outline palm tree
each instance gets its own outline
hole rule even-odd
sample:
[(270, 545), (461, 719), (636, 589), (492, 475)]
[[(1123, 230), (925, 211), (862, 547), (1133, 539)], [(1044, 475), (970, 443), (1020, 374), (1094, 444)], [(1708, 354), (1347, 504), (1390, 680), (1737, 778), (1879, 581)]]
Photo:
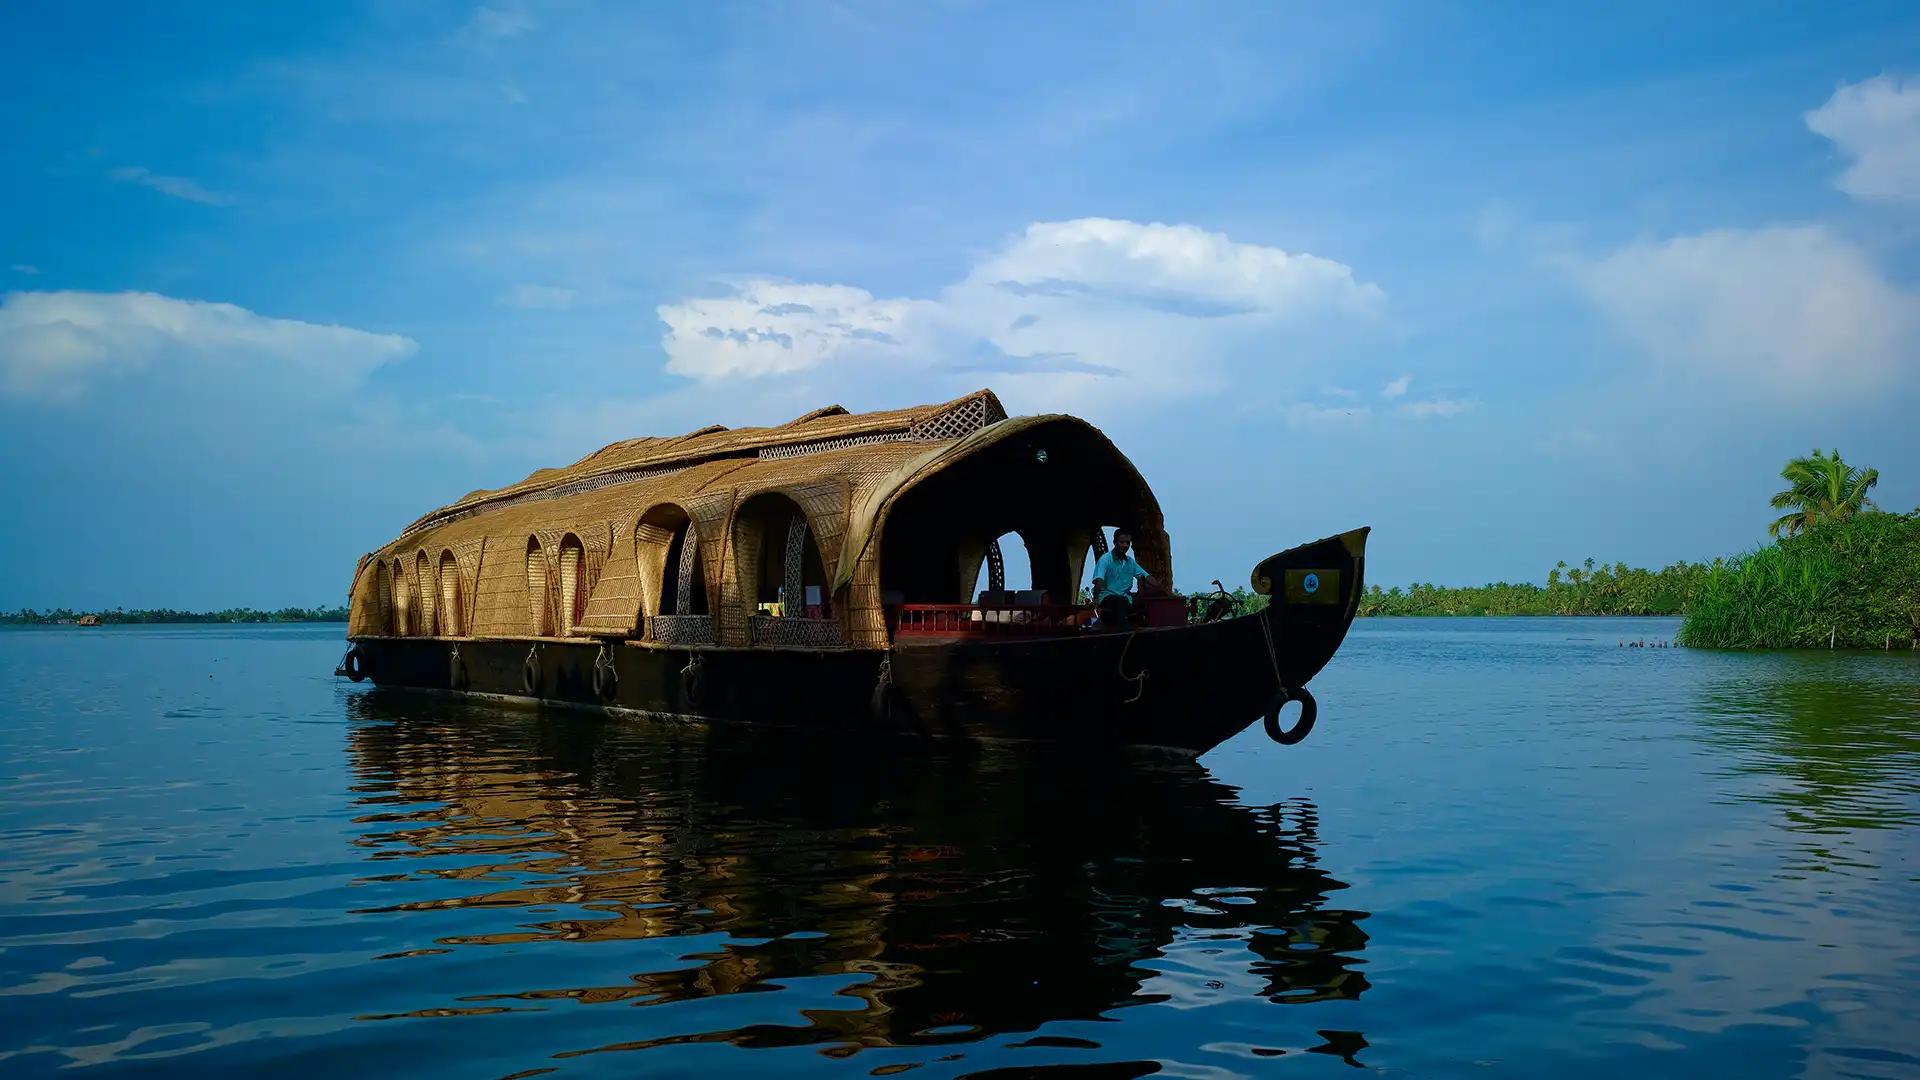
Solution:
[(1860, 511), (1875, 506), (1866, 494), (1878, 481), (1878, 469), (1853, 467), (1846, 464), (1835, 449), (1823, 455), (1817, 448), (1808, 457), (1791, 459), (1780, 473), (1790, 486), (1772, 497), (1771, 507), (1791, 511), (1769, 525), (1769, 535), (1791, 537), (1825, 522), (1845, 521)]

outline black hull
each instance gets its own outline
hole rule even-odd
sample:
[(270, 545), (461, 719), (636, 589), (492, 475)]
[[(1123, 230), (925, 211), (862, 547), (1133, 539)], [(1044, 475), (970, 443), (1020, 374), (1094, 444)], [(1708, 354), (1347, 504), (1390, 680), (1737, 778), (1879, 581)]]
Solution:
[[(1151, 746), (1199, 754), (1231, 738), (1264, 716), (1279, 687), (1302, 688), (1330, 660), (1350, 625), (1362, 585), (1358, 543), (1334, 538), (1284, 553), (1260, 565), (1277, 579), (1282, 565), (1339, 566), (1340, 594), (1312, 604), (1291, 603), (1278, 594), (1265, 612), (1205, 624), (1059, 637), (906, 638), (889, 651), (760, 647), (666, 647), (640, 642), (581, 639), (462, 639), (370, 637), (354, 641), (367, 675), (377, 685), (463, 692), (594, 710), (803, 727), (854, 734), (1033, 740), (1092, 746)], [(890, 690), (875, 694), (890, 656)], [(612, 679), (595, 671), (610, 662)]]

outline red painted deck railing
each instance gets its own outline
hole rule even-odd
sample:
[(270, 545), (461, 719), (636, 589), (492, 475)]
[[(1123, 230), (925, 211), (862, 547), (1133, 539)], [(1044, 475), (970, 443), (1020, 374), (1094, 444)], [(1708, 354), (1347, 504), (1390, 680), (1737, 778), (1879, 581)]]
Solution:
[(938, 636), (993, 635), (1030, 636), (1074, 632), (1084, 622), (1092, 620), (1092, 608), (1069, 605), (904, 604), (897, 608), (896, 635), (931, 635)]
[[(982, 635), (1041, 636), (1075, 633), (1094, 618), (1093, 607), (1057, 604), (1024, 605), (1012, 604), (905, 604), (893, 609), (895, 636), (973, 636)], [(1133, 625), (1158, 627), (1183, 625), (1198, 615), (1191, 615), (1187, 598), (1154, 595), (1136, 599)]]

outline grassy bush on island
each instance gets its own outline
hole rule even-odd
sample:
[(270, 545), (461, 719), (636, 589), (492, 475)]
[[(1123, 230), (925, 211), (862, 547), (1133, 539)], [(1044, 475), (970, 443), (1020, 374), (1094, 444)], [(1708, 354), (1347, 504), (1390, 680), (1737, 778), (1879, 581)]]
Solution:
[(1694, 598), (1680, 632), (1680, 641), (1687, 646), (1715, 648), (1788, 648), (1821, 647), (1858, 648), (1911, 647), (1920, 633), (1920, 514), (1903, 515), (1865, 511), (1841, 521), (1823, 522), (1712, 569)]
[(1878, 470), (1848, 466), (1836, 451), (1814, 451), (1809, 457), (1792, 459), (1780, 473), (1790, 486), (1772, 498), (1772, 507), (1789, 511), (1768, 528), (1779, 542), (1713, 568), (1690, 606), (1679, 637), (1685, 645), (1714, 648), (1779, 648), (1812, 647), (1877, 648), (1914, 645), (1920, 638), (1920, 511), (1905, 515), (1877, 512), (1867, 494), (1878, 482)]

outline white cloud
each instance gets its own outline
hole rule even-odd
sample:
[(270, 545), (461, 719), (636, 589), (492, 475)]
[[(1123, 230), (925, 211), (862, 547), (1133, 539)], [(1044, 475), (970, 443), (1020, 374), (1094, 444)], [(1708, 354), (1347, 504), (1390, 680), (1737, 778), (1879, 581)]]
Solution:
[(1810, 130), (1830, 140), (1854, 160), (1836, 180), (1837, 188), (1859, 199), (1920, 204), (1920, 79), (1882, 75), (1862, 82), (1840, 86), (1825, 104), (1803, 115)]
[(377, 366), (412, 355), (417, 345), (407, 337), (263, 316), (231, 304), (178, 299), (150, 293), (62, 292), (13, 292), (0, 296), (0, 393), (25, 400), (64, 401), (81, 397), (95, 379), (143, 370), (158, 360), (186, 365), (216, 364), (239, 369), (271, 366), (296, 375), (304, 388), (337, 390), (353, 385)]
[(706, 381), (794, 373), (812, 369), (829, 360), (878, 351), (901, 353), (907, 346), (901, 335), (909, 313), (926, 302), (877, 299), (865, 290), (848, 286), (793, 284), (762, 280), (740, 282), (733, 296), (690, 300), (656, 309), (668, 328), (664, 339), (669, 371)]
[(1400, 398), (1406, 394), (1410, 386), (1412, 379), (1412, 375), (1404, 375), (1385, 383), (1380, 392), (1382, 397), (1390, 399)]
[(17, 273), (33, 276), (39, 275), (41, 271), (35, 266), (23, 263), (15, 263), (10, 266), (11, 270)]
[(1352, 269), (1331, 260), (1233, 240), (1189, 225), (1142, 224), (1098, 218), (1034, 224), (979, 259), (963, 278), (931, 298), (877, 298), (860, 287), (746, 280), (727, 296), (691, 299), (659, 307), (670, 371), (706, 381), (821, 371), (944, 374), (994, 375), (996, 382), (1064, 406), (1091, 395), (1144, 401), (1216, 390), (1293, 362), (1303, 336), (1322, 323), (1364, 321), (1385, 304), (1378, 287), (1356, 281)]
[(1416, 419), (1444, 418), (1459, 415), (1473, 408), (1473, 402), (1450, 398), (1436, 398), (1429, 400), (1405, 402), (1395, 407), (1396, 414)]
[(1014, 295), (1084, 299), (1200, 317), (1259, 313), (1282, 314), (1332, 309), (1366, 313), (1377, 307), (1384, 297), (1376, 286), (1356, 282), (1350, 268), (1333, 260), (1242, 242), (1189, 225), (1146, 224), (1103, 218), (1086, 218), (1068, 221), (1033, 223), (1020, 238), (976, 266), (968, 276), (967, 283), (993, 287)]
[(565, 287), (527, 283), (515, 285), (497, 299), (502, 305), (523, 309), (563, 310), (573, 307), (578, 298), (578, 291)]
[(1838, 395), (1883, 385), (1902, 372), (1912, 375), (1920, 339), (1920, 303), (1915, 294), (1887, 281), (1860, 248), (1816, 226), (1716, 231), (1627, 246), (1602, 259), (1573, 267), (1576, 281), (1620, 330), (1668, 368), (1705, 370), (1735, 385), (1776, 396)]
[(231, 204), (233, 200), (230, 196), (212, 191), (188, 178), (153, 173), (144, 167), (127, 167), (114, 170), (111, 175), (116, 180), (140, 185), (172, 197), (205, 205), (222, 206)]

